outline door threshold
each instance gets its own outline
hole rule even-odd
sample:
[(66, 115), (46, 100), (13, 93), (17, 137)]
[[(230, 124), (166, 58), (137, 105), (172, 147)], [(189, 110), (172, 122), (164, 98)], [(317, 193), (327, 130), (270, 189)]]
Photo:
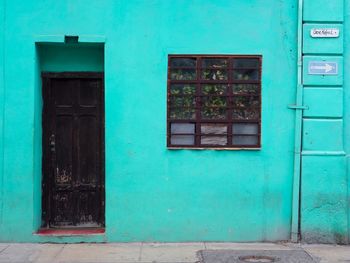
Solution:
[(43, 228), (45, 229), (40, 229), (35, 233), (36, 235), (45, 236), (72, 236), (91, 235), (101, 235), (105, 234), (105, 229), (103, 228), (73, 228), (69, 229), (65, 228)]

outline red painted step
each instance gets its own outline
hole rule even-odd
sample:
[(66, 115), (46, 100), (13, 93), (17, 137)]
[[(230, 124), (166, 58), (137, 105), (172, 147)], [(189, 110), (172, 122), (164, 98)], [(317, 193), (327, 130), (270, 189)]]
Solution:
[(101, 234), (105, 233), (105, 229), (101, 228), (96, 228), (94, 229), (39, 229), (36, 234), (41, 235), (84, 235)]

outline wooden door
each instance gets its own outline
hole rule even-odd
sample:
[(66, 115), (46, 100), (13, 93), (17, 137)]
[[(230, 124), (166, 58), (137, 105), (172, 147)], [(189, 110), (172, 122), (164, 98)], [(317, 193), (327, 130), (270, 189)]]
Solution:
[(44, 103), (43, 114), (43, 225), (47, 227), (99, 227), (104, 226), (104, 124), (103, 77), (103, 73), (43, 73), (43, 99)]

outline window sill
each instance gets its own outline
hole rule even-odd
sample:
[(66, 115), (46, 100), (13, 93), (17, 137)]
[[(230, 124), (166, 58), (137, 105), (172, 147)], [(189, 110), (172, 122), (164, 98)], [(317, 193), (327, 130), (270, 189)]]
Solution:
[(226, 151), (243, 151), (241, 150), (247, 151), (245, 150), (252, 151), (260, 151), (261, 149), (261, 147), (251, 148), (243, 148), (245, 147), (237, 148), (210, 148), (192, 147), (167, 147), (168, 150), (209, 150)]
[(35, 235), (44, 236), (77, 236), (96, 235), (104, 235), (105, 233), (105, 229), (103, 228), (95, 228), (87, 229), (89, 228), (80, 229), (74, 228), (76, 229), (54, 229), (50, 228), (48, 229), (39, 229), (35, 234), (34, 232)]

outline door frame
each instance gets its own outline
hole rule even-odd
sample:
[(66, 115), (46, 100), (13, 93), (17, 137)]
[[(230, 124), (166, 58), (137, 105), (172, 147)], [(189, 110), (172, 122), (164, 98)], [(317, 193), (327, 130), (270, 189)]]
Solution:
[(41, 215), (42, 221), (41, 228), (50, 228), (51, 208), (50, 192), (51, 182), (49, 178), (51, 165), (50, 141), (49, 134), (44, 130), (50, 130), (50, 110), (49, 103), (51, 94), (50, 91), (51, 79), (80, 78), (88, 79), (91, 78), (95, 79), (97, 78), (101, 79), (101, 146), (101, 212), (101, 227), (105, 227), (105, 160), (105, 101), (104, 78), (104, 72), (72, 72), (41, 72), (42, 88), (41, 87), (43, 103), (42, 112), (42, 181), (41, 185), (42, 189), (42, 205), (41, 203), (42, 210)]

